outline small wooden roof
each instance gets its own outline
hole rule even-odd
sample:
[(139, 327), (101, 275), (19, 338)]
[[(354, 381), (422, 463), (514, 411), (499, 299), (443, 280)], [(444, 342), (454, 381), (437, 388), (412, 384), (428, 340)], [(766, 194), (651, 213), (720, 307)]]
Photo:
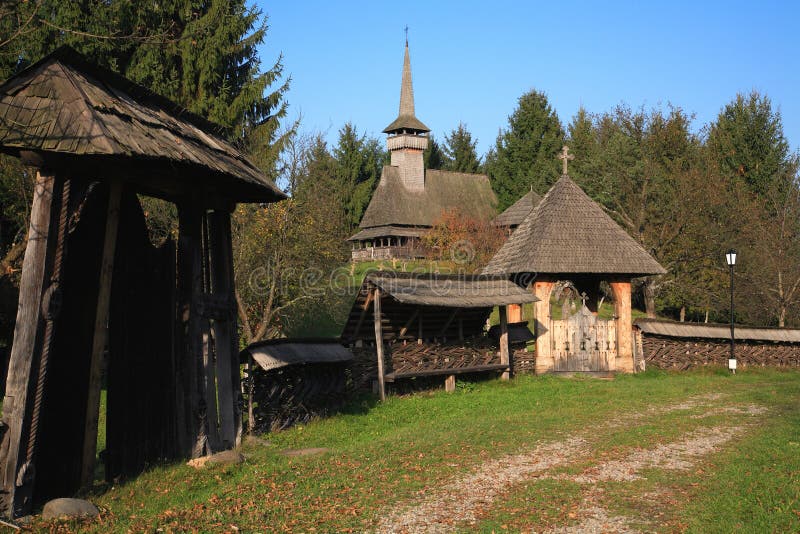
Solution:
[(541, 200), (540, 196), (532, 190), (522, 197), (513, 204), (494, 219), (493, 224), (497, 226), (515, 228), (519, 226), (529, 214), (538, 204)]
[[(639, 319), (634, 323), (643, 333), (667, 337), (700, 338), (726, 340), (730, 340), (730, 325), (720, 324), (676, 322), (672, 321), (651, 319)], [(771, 328), (767, 327), (735, 326), (735, 339), (745, 341), (781, 342), (788, 343), (800, 343), (800, 329)]]
[(515, 284), (504, 277), (485, 275), (439, 275), (428, 273), (401, 273), (393, 271), (381, 271), (368, 274), (365, 278), (355, 300), (341, 336), (343, 340), (370, 339), (374, 336), (372, 290), (377, 287), (381, 289), (382, 315), (382, 331), (384, 339), (423, 338), (427, 339), (446, 337), (454, 339), (459, 335), (459, 329), (467, 336), (482, 334), (484, 326), (494, 306), (534, 302), (538, 300), (531, 292)]
[(607, 215), (600, 205), (595, 202), (576, 184), (567, 175), (563, 175), (515, 231), (483, 271), (488, 274), (536, 273), (541, 274), (615, 274), (633, 276), (640, 276), (666, 273), (665, 269), (637, 242), (623, 229)]
[(503, 276), (481, 275), (440, 275), (428, 273), (404, 273), (392, 271), (381, 271), (368, 274), (363, 284), (377, 287), (400, 303), (412, 305), (438, 306), (464, 308), (487, 307), (534, 302), (540, 300), (528, 290), (519, 286)]
[(241, 353), (242, 360), (246, 361), (246, 356), (252, 356), (254, 361), (263, 369), (267, 371), (293, 365), (316, 363), (337, 363), (353, 360), (353, 354), (336, 339), (287, 339), (270, 340), (254, 343), (245, 348)]
[(496, 199), (486, 175), (453, 172), (437, 170), (426, 170), (424, 189), (419, 191), (411, 191), (403, 185), (398, 167), (384, 165), (381, 178), (359, 225), (362, 229), (384, 226), (405, 226), (432, 227), (445, 210), (456, 209), (467, 215), (489, 219), (495, 212)]
[(223, 128), (191, 113), (170, 101), (109, 70), (90, 63), (69, 47), (62, 47), (0, 85), (0, 150), (15, 155), (27, 150), (42, 155), (59, 166), (80, 166), (86, 175), (99, 179), (110, 174), (144, 184), (152, 194), (170, 196), (202, 191), (236, 201), (275, 201), (286, 197), (247, 157), (222, 137)]

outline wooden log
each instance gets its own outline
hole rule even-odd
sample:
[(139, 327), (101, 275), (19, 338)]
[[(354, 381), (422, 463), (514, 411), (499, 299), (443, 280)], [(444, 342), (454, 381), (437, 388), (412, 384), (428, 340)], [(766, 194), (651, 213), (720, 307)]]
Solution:
[(376, 287), (374, 290), (374, 300), (373, 309), (376, 347), (377, 357), (378, 379), (379, 397), (381, 401), (385, 400), (384, 360), (384, 349), (381, 319), (381, 295), (380, 288)]
[(461, 308), (454, 308), (452, 312), (447, 319), (440, 331), (439, 336), (444, 337), (447, 330), (450, 326), (455, 317), (459, 314)]
[(42, 344), (37, 341), (43, 328), (43, 321), (41, 305), (47, 276), (48, 257), (52, 255), (51, 225), (54, 221), (53, 193), (61, 181), (53, 174), (40, 169), (37, 173), (19, 290), (19, 301), (13, 341), (6, 380), (6, 388), (3, 406), (3, 421), (7, 428), (0, 450), (0, 468), (2, 472), (2, 513), (13, 518), (28, 512), (30, 502), (18, 502), (18, 482), (32, 484), (33, 469), (27, 466), (26, 450), (29, 419), (33, 408), (30, 401), (31, 395), (33, 364), (38, 364)]
[(448, 392), (454, 392), (456, 388), (456, 376), (453, 374), (446, 376), (445, 383), (445, 391)]
[(95, 463), (100, 401), (100, 397), (103, 356), (108, 340), (108, 320), (114, 259), (119, 224), (120, 204), (122, 192), (122, 183), (114, 178), (109, 185), (109, 197), (107, 211), (105, 233), (102, 253), (100, 277), (94, 328), (94, 336), (89, 371), (89, 382), (84, 434), (81, 482), (83, 486), (90, 486), (93, 480)]
[(408, 330), (413, 323), (419, 315), (419, 308), (416, 308), (399, 332), (399, 336), (401, 337), (405, 336)]
[(509, 349), (508, 330), (507, 311), (505, 306), (499, 306), (500, 330), (500, 337), (499, 341), (500, 347), (500, 363), (509, 366), (508, 370), (504, 371), (501, 377), (504, 380), (509, 380), (510, 376), (510, 354)]

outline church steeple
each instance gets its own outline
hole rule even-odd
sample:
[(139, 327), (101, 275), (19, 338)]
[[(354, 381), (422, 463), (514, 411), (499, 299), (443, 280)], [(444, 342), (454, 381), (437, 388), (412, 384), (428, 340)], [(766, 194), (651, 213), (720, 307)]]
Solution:
[(408, 44), (406, 39), (403, 69), (402, 74), (399, 111), (398, 117), (388, 126), (382, 132), (392, 135), (402, 133), (404, 130), (410, 133), (421, 134), (429, 132), (431, 130), (415, 116), (415, 110), (412, 77)]
[(428, 142), (427, 134), (431, 130), (415, 116), (415, 110), (408, 42), (406, 37), (404, 60), (401, 85), (399, 113), (397, 118), (383, 130), (388, 135), (387, 146), (391, 154), (391, 165), (399, 168), (401, 179), (406, 189), (418, 191), (424, 189), (424, 174), (423, 151), (427, 148)]

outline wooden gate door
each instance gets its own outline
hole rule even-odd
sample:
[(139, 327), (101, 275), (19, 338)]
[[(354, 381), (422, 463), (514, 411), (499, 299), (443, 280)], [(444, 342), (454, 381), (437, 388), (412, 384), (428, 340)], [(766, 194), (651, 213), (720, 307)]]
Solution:
[(551, 321), (551, 328), (552, 352), (554, 359), (554, 371), (563, 372), (606, 372), (614, 370), (614, 363), (616, 356), (616, 326), (614, 321), (599, 320), (584, 304), (578, 312), (565, 320)]

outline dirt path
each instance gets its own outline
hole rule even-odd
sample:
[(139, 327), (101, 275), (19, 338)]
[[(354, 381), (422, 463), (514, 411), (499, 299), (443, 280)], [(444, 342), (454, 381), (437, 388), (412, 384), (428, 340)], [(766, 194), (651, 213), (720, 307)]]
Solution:
[[(600, 431), (618, 428), (664, 413), (708, 407), (707, 411), (695, 418), (705, 417), (721, 412), (710, 409), (722, 398), (718, 394), (692, 397), (680, 403), (655, 407), (642, 414), (627, 414), (605, 422), (599, 426), (563, 440), (540, 444), (532, 450), (483, 463), (477, 471), (450, 481), (428, 492), (422, 500), (405, 506), (395, 506), (383, 517), (376, 528), (377, 532), (407, 533), (411, 534), (422, 533), (452, 532), (459, 526), (473, 524), (478, 521), (479, 515), (512, 486), (534, 476), (546, 477), (555, 469), (587, 458), (591, 454), (590, 437)], [(736, 426), (703, 427), (688, 433), (672, 443), (659, 445), (653, 448), (632, 450), (626, 458), (598, 463), (576, 476), (552, 475), (557, 479), (568, 479), (586, 486), (581, 514), (576, 525), (562, 527), (549, 531), (554, 533), (589, 532), (635, 532), (627, 518), (613, 516), (598, 503), (602, 502), (602, 490), (594, 485), (602, 481), (631, 481), (640, 478), (640, 471), (647, 468), (673, 469), (677, 470), (688, 469), (699, 459), (715, 450), (744, 431), (746, 424)], [(758, 406), (734, 406), (729, 408), (734, 413), (753, 415), (763, 412), (763, 408)]]

